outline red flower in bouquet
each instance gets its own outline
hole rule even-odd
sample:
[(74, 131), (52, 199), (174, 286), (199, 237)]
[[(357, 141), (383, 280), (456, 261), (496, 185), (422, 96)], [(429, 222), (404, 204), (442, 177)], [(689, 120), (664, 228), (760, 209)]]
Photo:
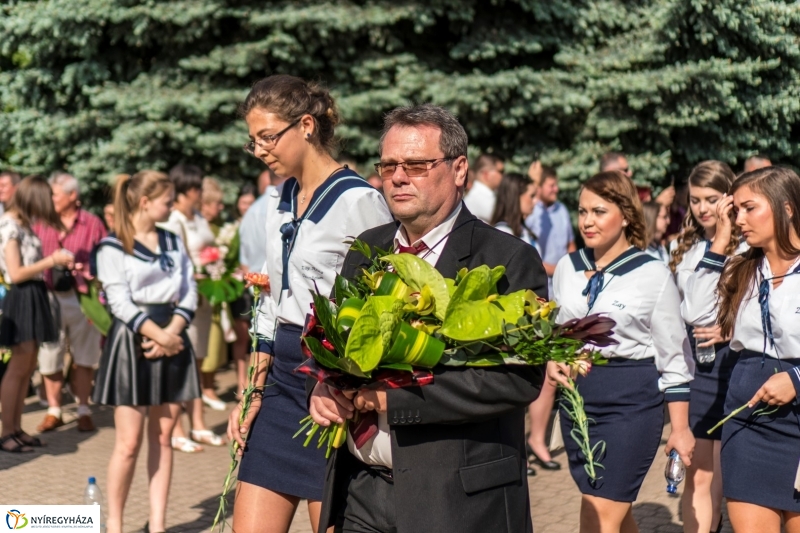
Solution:
[(200, 255), (200, 263), (204, 266), (217, 261), (221, 258), (221, 253), (218, 247), (208, 246), (201, 250)]

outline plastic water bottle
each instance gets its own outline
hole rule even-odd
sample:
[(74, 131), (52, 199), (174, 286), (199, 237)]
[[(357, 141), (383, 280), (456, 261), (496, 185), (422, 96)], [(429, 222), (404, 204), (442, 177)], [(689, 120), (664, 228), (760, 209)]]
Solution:
[(671, 494), (675, 494), (677, 490), (677, 486), (685, 479), (685, 466), (677, 452), (678, 451), (672, 450), (669, 455), (665, 470), (665, 478), (667, 482), (667, 492)]
[(698, 363), (703, 364), (708, 364), (712, 363), (715, 359), (716, 353), (715, 346), (713, 345), (705, 347), (701, 347), (700, 344), (706, 342), (706, 339), (695, 338), (695, 350), (696, 356)]
[(89, 477), (87, 486), (84, 495), (84, 505), (96, 505), (100, 506), (100, 529), (102, 533), (105, 533), (105, 521), (103, 511), (103, 497), (99, 487), (96, 483), (96, 477)]

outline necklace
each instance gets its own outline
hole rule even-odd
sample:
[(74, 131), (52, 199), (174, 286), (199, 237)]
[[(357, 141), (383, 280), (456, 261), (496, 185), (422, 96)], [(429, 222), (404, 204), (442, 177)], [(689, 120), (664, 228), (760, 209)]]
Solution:
[[(346, 168), (346, 166), (342, 167), (340, 166), (333, 170), (323, 182), (323, 183), (332, 177), (335, 173), (344, 168)], [(304, 205), (307, 196), (307, 192), (304, 192), (300, 200), (300, 205)]]

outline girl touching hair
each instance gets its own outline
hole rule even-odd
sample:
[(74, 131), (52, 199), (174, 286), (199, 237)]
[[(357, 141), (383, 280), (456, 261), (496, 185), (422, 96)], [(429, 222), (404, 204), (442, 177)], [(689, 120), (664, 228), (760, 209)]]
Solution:
[[(691, 464), (694, 442), (688, 419), (689, 384), (694, 369), (680, 311), (680, 298), (671, 274), (665, 265), (643, 251), (647, 243), (643, 213), (636, 189), (630, 178), (618, 171), (598, 173), (582, 185), (579, 198), (578, 225), (587, 246), (559, 260), (554, 277), (554, 298), (561, 306), (560, 321), (584, 317), (591, 313), (604, 313), (615, 320), (614, 337), (619, 343), (600, 350), (609, 364), (594, 366), (588, 376), (577, 376), (576, 383), (584, 399), (587, 416), (596, 422), (588, 427), (592, 443), (606, 441), (606, 452), (600, 460), (605, 468), (600, 479), (590, 480), (584, 468), (584, 458), (573, 439), (565, 439), (571, 473), (583, 495), (581, 506), (581, 531), (638, 531), (631, 508), (660, 445), (666, 400), (672, 426), (664, 452), (676, 451), (687, 465)], [(567, 386), (569, 369), (564, 365), (549, 363), (547, 373), (549, 378)], [(569, 434), (573, 424), (565, 411), (561, 413), (562, 433)]]
[(684, 529), (687, 533), (717, 531), (722, 527), (722, 483), (719, 462), (721, 430), (707, 433), (724, 415), (724, 400), (731, 374), (739, 353), (730, 350), (716, 323), (716, 310), (701, 299), (702, 292), (695, 288), (701, 277), (718, 276), (716, 272), (707, 273), (698, 271), (699, 265), (704, 264), (704, 255), (713, 245), (726, 258), (748, 247), (741, 245), (735, 232), (719, 232), (721, 222), (716, 209), (729, 191), (735, 179), (733, 171), (723, 162), (710, 160), (699, 163), (692, 170), (688, 178), (689, 198), (689, 209), (684, 220), (682, 234), (673, 242), (671, 264), (682, 300), (681, 309), (696, 364), (695, 378), (692, 384), (690, 400), (690, 426), (697, 441), (692, 465), (688, 467), (686, 485), (682, 497), (682, 514), (684, 521)]
[(0, 320), (0, 346), (10, 347), (12, 355), (0, 385), (0, 404), (2, 423), (0, 438), (0, 450), (13, 453), (34, 452), (33, 447), (43, 446), (42, 442), (21, 429), (22, 410), (30, 379), (37, 364), (37, 355), (40, 343), (58, 341), (59, 332), (51, 311), (43, 276), (45, 270), (58, 266), (73, 268), (73, 255), (66, 251), (58, 250), (46, 258), (42, 257), (41, 242), (30, 227), (36, 221), (62, 230), (62, 224), (54, 209), (51, 189), (46, 180), (39, 176), (28, 176), (20, 182), (5, 213), (0, 218), (0, 272), (9, 289), (2, 302), (2, 316)]
[[(180, 403), (199, 398), (200, 390), (194, 354), (185, 332), (193, 316), (198, 301), (192, 265), (182, 242), (176, 235), (155, 225), (168, 219), (174, 197), (174, 188), (166, 174), (150, 170), (119, 178), (115, 189), (114, 232), (100, 242), (95, 251), (95, 271), (105, 292), (113, 319), (100, 362), (93, 398), (96, 403), (114, 406), (115, 442), (108, 470), (108, 533), (121, 533), (124, 506), (129, 490), (142, 437), (146, 433), (148, 444), (149, 485), (151, 508), (146, 530), (156, 533), (165, 531), (165, 517), (172, 467), (171, 434), (180, 412)], [(145, 422), (149, 414), (149, 422), (145, 432)]]
[[(717, 237), (701, 261), (695, 288), (699, 299), (708, 299), (707, 308), (714, 308), (718, 292), (718, 322), (723, 337), (730, 337), (730, 349), (741, 352), (730, 377), (724, 411), (728, 414), (746, 404), (746, 408), (722, 427), (721, 458), (723, 492), (734, 530), (779, 533), (782, 523), (788, 533), (800, 532), (800, 501), (797, 468), (800, 458), (800, 435), (798, 395), (800, 391), (800, 329), (798, 322), (800, 296), (800, 178), (792, 169), (769, 167), (744, 174), (735, 181), (729, 194), (718, 202), (716, 212), (718, 220)], [(732, 258), (725, 254), (725, 241), (734, 234), (734, 224), (749, 246), (749, 250)]]

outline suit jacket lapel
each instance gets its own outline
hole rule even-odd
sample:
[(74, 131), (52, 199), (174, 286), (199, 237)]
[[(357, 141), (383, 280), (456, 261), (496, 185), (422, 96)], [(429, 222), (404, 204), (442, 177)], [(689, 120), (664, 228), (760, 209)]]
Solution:
[(462, 205), (462, 209), (457, 218), (453, 229), (448, 238), (441, 255), (436, 264), (436, 268), (444, 277), (455, 278), (456, 274), (459, 270), (467, 265), (466, 260), (471, 255), (472, 232), (477, 218), (469, 212), (466, 206)]

